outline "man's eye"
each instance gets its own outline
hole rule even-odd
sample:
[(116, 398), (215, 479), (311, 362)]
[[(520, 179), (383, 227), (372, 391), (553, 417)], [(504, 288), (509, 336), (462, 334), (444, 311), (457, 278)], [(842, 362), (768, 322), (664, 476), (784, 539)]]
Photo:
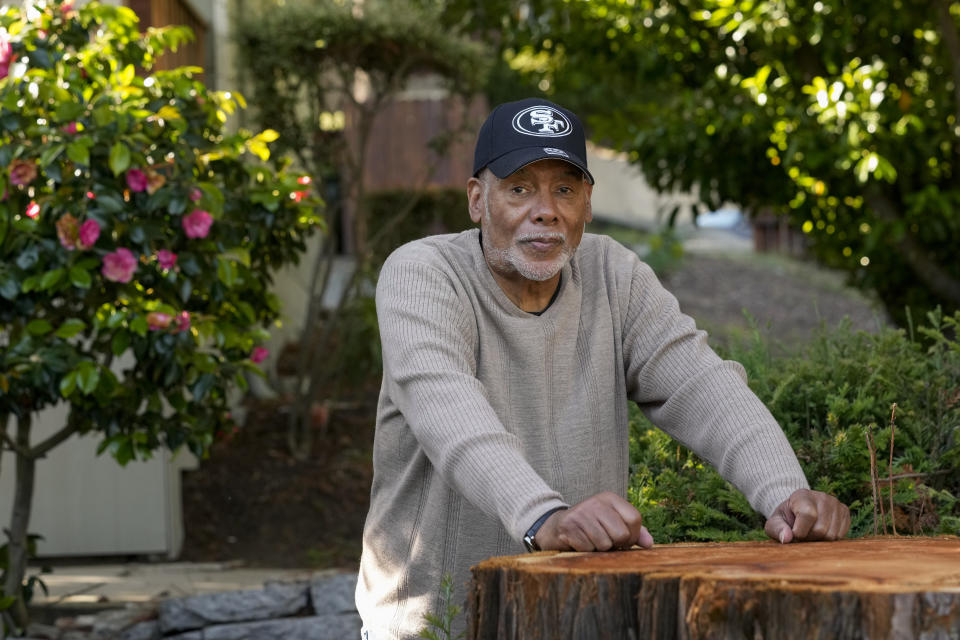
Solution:
[(522, 186), (515, 186), (510, 190), (515, 194), (522, 194), (526, 192), (526, 188)]

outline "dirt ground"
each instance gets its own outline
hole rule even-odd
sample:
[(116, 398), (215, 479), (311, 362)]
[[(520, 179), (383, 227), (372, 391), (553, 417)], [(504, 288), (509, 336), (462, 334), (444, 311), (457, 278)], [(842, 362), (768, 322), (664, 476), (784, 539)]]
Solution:
[[(181, 559), (193, 561), (231, 560), (262, 567), (356, 567), (372, 472), (370, 460), (376, 390), (371, 388), (365, 408), (331, 412), (327, 434), (316, 442), (312, 458), (299, 462), (288, 454), (285, 442), (286, 414), (281, 402), (260, 403), (252, 408), (244, 426), (231, 438), (218, 444), (210, 460), (203, 462), (199, 470), (183, 473), (183, 502), (186, 537)], [(803, 341), (823, 322), (832, 327), (847, 315), (855, 327), (871, 330), (878, 326), (880, 314), (864, 297), (843, 287), (838, 276), (820, 271), (809, 265), (771, 256), (695, 256), (686, 257), (679, 268), (664, 279), (667, 286), (678, 297), (682, 308), (718, 341), (741, 339), (750, 329), (743, 312), (747, 310), (763, 333), (788, 348)]]

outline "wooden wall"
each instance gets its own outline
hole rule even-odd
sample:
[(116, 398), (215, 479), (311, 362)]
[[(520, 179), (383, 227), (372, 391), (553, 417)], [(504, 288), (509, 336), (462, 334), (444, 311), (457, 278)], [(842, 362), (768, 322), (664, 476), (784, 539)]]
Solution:
[(155, 68), (165, 70), (183, 66), (191, 66), (208, 67), (207, 46), (209, 26), (184, 0), (126, 0), (125, 4), (136, 13), (140, 21), (142, 30), (152, 27), (158, 27), (170, 25), (180, 25), (189, 27), (194, 33), (195, 39), (179, 48), (176, 52), (169, 52), (162, 56)]

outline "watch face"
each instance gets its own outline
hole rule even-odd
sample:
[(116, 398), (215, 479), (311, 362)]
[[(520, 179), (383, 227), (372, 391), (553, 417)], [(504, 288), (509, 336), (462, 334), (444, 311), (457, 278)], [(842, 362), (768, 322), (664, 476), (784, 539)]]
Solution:
[(536, 542), (534, 536), (528, 534), (523, 538), (523, 542), (528, 552), (532, 552), (539, 551), (539, 547)]

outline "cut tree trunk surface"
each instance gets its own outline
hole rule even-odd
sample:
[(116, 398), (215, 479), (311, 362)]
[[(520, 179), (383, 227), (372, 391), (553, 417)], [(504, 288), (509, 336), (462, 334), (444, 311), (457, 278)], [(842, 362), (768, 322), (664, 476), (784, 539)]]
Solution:
[(609, 553), (540, 553), (489, 559), (473, 567), (468, 626), (470, 638), (506, 640), (619, 639), (803, 639), (960, 639), (960, 538), (877, 537), (852, 540), (781, 545), (774, 542), (679, 544)]

